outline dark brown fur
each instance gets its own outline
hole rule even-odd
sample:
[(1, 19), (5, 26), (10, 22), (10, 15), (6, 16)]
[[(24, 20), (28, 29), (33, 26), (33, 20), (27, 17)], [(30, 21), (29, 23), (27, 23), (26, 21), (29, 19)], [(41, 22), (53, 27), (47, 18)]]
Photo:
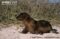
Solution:
[(24, 31), (23, 29), (22, 33), (28, 33), (26, 32), (34, 33), (35, 23), (34, 25), (35, 20), (31, 18), (28, 14), (24, 12), (25, 13), (22, 13), (16, 17), (18, 20), (22, 21), (25, 26)]
[(34, 31), (37, 31), (34, 33), (39, 34), (40, 33), (41, 34), (46, 33), (50, 33), (51, 29), (52, 31), (52, 26), (51, 25), (48, 21), (42, 20), (38, 21), (37, 24), (38, 28)]
[(34, 20), (31, 16), (30, 18), (30, 14), (29, 16), (26, 12), (22, 12), (24, 13), (19, 14), (16, 18), (21, 21), (22, 21), (25, 26), (25, 27), (22, 32), (22, 33), (26, 33), (29, 32), (34, 34), (38, 34), (49, 33), (52, 29), (52, 28), (51, 24), (47, 21), (43, 20), (38, 21)]

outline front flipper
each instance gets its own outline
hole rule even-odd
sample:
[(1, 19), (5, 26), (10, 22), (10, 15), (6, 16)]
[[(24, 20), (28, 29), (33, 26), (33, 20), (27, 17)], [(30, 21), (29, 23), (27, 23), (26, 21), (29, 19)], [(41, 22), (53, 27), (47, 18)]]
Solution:
[(24, 28), (22, 32), (20, 32), (26, 34), (28, 32), (27, 28)]

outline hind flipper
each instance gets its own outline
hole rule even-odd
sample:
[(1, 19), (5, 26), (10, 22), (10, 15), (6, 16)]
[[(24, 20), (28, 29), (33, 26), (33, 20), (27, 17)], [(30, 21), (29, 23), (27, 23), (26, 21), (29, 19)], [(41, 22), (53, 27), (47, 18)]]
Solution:
[(56, 29), (52, 29), (52, 32), (58, 34), (59, 34), (59, 31), (58, 33)]

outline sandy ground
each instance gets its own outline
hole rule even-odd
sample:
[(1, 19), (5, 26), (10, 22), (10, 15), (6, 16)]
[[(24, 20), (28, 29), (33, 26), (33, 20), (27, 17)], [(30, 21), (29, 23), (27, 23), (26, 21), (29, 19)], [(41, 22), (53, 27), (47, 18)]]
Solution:
[[(38, 34), (31, 34), (29, 33), (25, 34), (19, 33), (20, 30), (20, 33), (23, 29), (21, 26), (20, 29), (17, 30), (16, 26), (15, 25), (11, 25), (11, 27), (3, 28), (0, 30), (0, 39), (60, 39), (60, 34), (58, 34), (52, 33), (46, 33), (42, 35)], [(58, 26), (59, 27), (54, 26), (53, 28), (57, 29), (59, 33), (60, 33), (60, 27)]]

